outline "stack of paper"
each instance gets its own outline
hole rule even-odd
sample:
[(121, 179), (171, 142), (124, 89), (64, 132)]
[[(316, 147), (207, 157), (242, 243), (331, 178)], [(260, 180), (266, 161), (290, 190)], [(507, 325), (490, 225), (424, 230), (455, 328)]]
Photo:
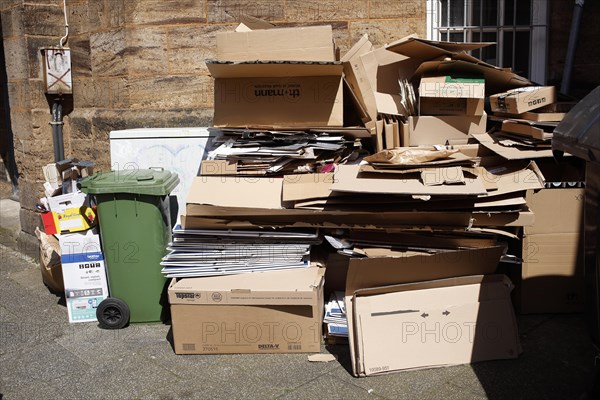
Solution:
[[(335, 163), (341, 163), (355, 151), (352, 135), (346, 134), (347, 140), (343, 133), (326, 131), (282, 131), (237, 129), (221, 130), (221, 135), (214, 140), (212, 149), (208, 154), (208, 160), (202, 163), (202, 175), (257, 175), (308, 172), (320, 172), (325, 165)], [(226, 164), (218, 164), (213, 161), (226, 161)]]
[(325, 305), (325, 311), (324, 322), (327, 326), (328, 335), (335, 336), (348, 337), (348, 329), (346, 313), (346, 309), (344, 301), (344, 293), (340, 290), (335, 292), (331, 293), (329, 301)]
[(173, 240), (168, 247), (169, 253), (161, 260), (162, 273), (169, 277), (189, 277), (223, 275), (260, 271), (308, 267), (311, 244), (319, 243), (317, 230), (292, 231), (270, 230), (254, 230), (250, 231), (234, 230), (202, 230), (184, 229), (177, 225), (173, 231)]

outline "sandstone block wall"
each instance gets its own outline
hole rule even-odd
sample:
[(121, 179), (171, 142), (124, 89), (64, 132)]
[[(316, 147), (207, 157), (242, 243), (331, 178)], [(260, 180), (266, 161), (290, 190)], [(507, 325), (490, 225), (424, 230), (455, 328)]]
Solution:
[[(343, 54), (362, 34), (367, 33), (375, 44), (379, 45), (415, 32), (424, 37), (426, 33), (425, 0), (67, 0), (70, 32), (68, 44), (72, 51), (74, 92), (64, 128), (65, 156), (95, 160), (99, 169), (110, 169), (109, 142), (108, 137), (110, 130), (143, 127), (203, 126), (212, 123), (213, 85), (203, 60), (214, 56), (216, 32), (232, 30), (242, 14), (263, 18), (283, 26), (332, 24), (336, 41)], [(1, 0), (0, 7), (16, 159), (20, 177), (21, 220), (23, 232), (32, 233), (41, 222), (33, 207), (42, 193), (42, 165), (53, 161), (50, 108), (51, 100), (44, 95), (39, 47), (56, 45), (64, 33), (63, 0)]]

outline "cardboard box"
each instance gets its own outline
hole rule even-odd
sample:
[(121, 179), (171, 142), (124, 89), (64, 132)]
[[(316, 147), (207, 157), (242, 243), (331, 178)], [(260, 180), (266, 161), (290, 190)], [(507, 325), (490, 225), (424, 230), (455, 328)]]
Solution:
[(455, 115), (447, 116), (412, 116), (408, 118), (407, 124), (403, 125), (403, 133), (408, 139), (410, 146), (433, 145), (439, 144), (443, 145), (447, 142), (451, 144), (466, 144), (470, 135), (478, 134), (482, 134), (486, 132), (487, 115), (484, 111), (481, 116), (459, 116)]
[(59, 240), (61, 251), (61, 259), (66, 303), (68, 312), (69, 322), (79, 322), (96, 321), (96, 309), (102, 300), (108, 297), (108, 286), (104, 259), (100, 244), (100, 238), (96, 229), (92, 229), (85, 232), (64, 234), (59, 236)]
[(336, 61), (332, 28), (329, 24), (324, 26), (314, 26), (287, 28), (277, 28), (253, 30), (241, 32), (220, 32), (216, 34), (217, 59), (223, 61)]
[(171, 282), (168, 291), (169, 302), (171, 306), (173, 335), (175, 354), (273, 353), (288, 353), (319, 352), (322, 333), (324, 268), (308, 268), (204, 278), (189, 278)]
[(46, 212), (41, 215), (46, 234), (59, 234), (62, 232), (75, 232), (84, 231), (97, 225), (97, 221), (96, 214), (93, 208), (84, 205), (87, 197), (83, 192), (78, 191), (70, 193), (46, 198), (50, 212)]
[(446, 76), (427, 76), (421, 77), (419, 88), (419, 111), (420, 115), (467, 115), (472, 116), (483, 115), (484, 109), (485, 87), (485, 82), (482, 77), (454, 76), (444, 75)]
[(536, 216), (534, 225), (524, 228), (524, 236), (522, 246), (522, 255), (523, 261), (520, 280), (513, 297), (518, 310), (522, 313), (551, 313), (582, 312), (584, 308), (584, 288), (585, 284), (583, 262), (583, 224), (582, 215), (585, 188), (552, 188), (527, 192), (527, 203)]
[[(354, 290), (346, 292), (346, 303), (349, 321), (349, 334), (353, 371), (356, 376), (368, 376), (413, 369), (463, 364), (488, 360), (516, 358), (521, 351), (517, 330), (516, 320), (510, 299), (510, 281), (503, 275), (471, 276), (424, 282)], [(349, 269), (349, 278), (353, 272)]]
[(269, 128), (343, 126), (343, 66), (338, 62), (313, 64), (300, 62), (280, 63), (232, 63), (206, 62), (211, 75), (215, 78), (214, 101), (214, 127), (252, 127)]
[(513, 114), (520, 114), (549, 105), (556, 101), (556, 91), (554, 86), (529, 86), (527, 87), (513, 89), (506, 92), (495, 94), (490, 97), (490, 104), (492, 111)]
[(46, 234), (36, 227), (35, 233), (40, 243), (40, 267), (43, 283), (52, 291), (58, 293), (64, 293), (64, 285), (62, 272), (61, 255), (61, 251), (59, 241), (55, 236)]

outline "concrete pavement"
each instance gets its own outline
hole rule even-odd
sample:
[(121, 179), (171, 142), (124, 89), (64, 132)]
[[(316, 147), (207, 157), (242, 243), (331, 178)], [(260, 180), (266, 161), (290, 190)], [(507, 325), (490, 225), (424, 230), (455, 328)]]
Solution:
[(63, 299), (51, 293), (42, 283), (39, 269), (33, 260), (11, 247), (10, 229), (2, 229), (0, 237), (0, 399), (182, 399), (192, 398), (231, 399), (529, 399), (578, 399), (591, 378), (593, 368), (594, 352), (581, 315), (548, 315), (522, 316), (518, 318), (523, 354), (516, 360), (486, 362), (470, 365), (406, 372), (368, 378), (354, 378), (350, 372), (348, 346), (323, 346), (322, 351), (338, 355), (338, 361), (327, 363), (309, 363), (306, 354), (292, 355), (239, 355), (183, 356), (175, 355), (170, 344), (170, 326), (161, 324), (138, 324), (119, 331), (109, 331), (98, 329), (95, 323), (69, 324)]

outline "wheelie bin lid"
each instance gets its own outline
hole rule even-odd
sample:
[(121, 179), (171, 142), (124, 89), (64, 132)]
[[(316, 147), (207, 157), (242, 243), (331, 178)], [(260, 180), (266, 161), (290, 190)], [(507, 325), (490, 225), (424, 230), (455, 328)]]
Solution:
[(555, 154), (560, 155), (562, 151), (568, 153), (588, 161), (600, 162), (600, 86), (598, 86), (578, 103), (574, 107), (564, 118), (555, 129), (553, 134), (552, 145)]
[(102, 172), (93, 175), (84, 179), (80, 183), (80, 187), (81, 191), (87, 194), (101, 194), (126, 193), (161, 196), (168, 195), (179, 184), (179, 179), (177, 174), (163, 169), (138, 169), (136, 170), (126, 170)]

